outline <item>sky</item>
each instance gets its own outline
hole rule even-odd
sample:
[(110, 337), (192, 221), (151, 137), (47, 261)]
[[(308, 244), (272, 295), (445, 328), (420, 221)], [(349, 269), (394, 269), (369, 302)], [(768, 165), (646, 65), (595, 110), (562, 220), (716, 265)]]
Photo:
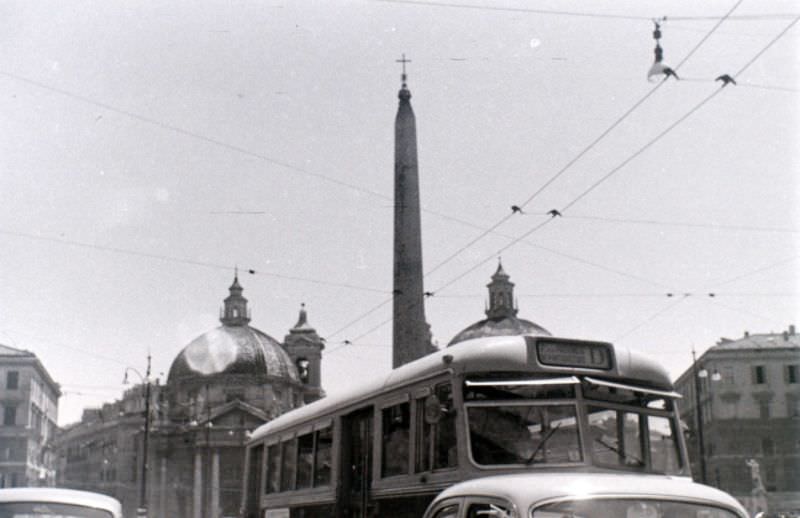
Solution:
[[(485, 317), (486, 286), (500, 259), (515, 285), (520, 315), (559, 336), (610, 341), (651, 354), (676, 377), (690, 364), (692, 347), (701, 353), (721, 338), (780, 331), (800, 322), (800, 163), (797, 144), (800, 133), (800, 28), (797, 2), (772, 0), (712, 1), (350, 1), (49, 1), (5, 0), (0, 11), (0, 343), (34, 352), (63, 390), (58, 423), (78, 421), (83, 408), (120, 398), (127, 366), (143, 373), (151, 353), (153, 374), (163, 381), (173, 359), (192, 339), (215, 327), (236, 267), (257, 328), (282, 341), (305, 303), (309, 321), (328, 342), (323, 355), (323, 387), (330, 395), (390, 369), (392, 266), (393, 133), (403, 53), (417, 122), (422, 219), (427, 318), (435, 341), (442, 347), (462, 329)], [(653, 62), (653, 19), (661, 19), (663, 58), (682, 79), (648, 82), (647, 72)], [(736, 78), (736, 85), (714, 80), (724, 73)]]

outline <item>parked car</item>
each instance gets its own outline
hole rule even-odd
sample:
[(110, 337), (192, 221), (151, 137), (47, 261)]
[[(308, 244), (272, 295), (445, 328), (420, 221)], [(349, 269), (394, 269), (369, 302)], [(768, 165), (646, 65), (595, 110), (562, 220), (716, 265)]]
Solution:
[(33, 488), (14, 488), (0, 489), (0, 518), (123, 518), (121, 506), (119, 501), (111, 497), (97, 493), (67, 489), (40, 487)]
[(424, 518), (688, 518), (747, 518), (747, 512), (733, 497), (714, 488), (692, 482), (688, 477), (675, 477), (613, 473), (538, 472), (512, 475), (500, 475), (475, 479), (459, 483), (440, 493), (427, 509)]

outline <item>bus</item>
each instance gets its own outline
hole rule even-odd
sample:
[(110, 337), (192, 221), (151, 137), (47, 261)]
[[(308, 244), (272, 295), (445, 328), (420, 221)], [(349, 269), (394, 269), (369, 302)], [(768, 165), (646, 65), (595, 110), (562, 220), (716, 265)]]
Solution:
[(348, 392), (327, 397), (287, 413), (255, 429), (247, 443), (242, 508), (244, 518), (311, 518), (422, 517), (433, 498), (445, 489), (460, 481), (504, 474), (549, 472), (638, 474), (661, 477), (691, 477), (677, 410), (678, 397), (665, 369), (651, 358), (612, 343), (526, 335), (480, 338), (465, 341), (403, 365)]

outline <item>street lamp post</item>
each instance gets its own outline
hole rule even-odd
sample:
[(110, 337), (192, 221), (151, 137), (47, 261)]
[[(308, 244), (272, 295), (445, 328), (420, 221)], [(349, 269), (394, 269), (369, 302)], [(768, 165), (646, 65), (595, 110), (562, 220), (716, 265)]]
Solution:
[(147, 487), (148, 463), (148, 445), (150, 429), (150, 401), (151, 385), (150, 381), (151, 363), (151, 357), (148, 352), (147, 361), (147, 366), (145, 376), (142, 376), (135, 368), (127, 367), (125, 371), (123, 383), (127, 383), (128, 372), (131, 371), (138, 375), (145, 387), (145, 416), (143, 446), (143, 457), (141, 471), (141, 483), (139, 497), (139, 506), (137, 510), (137, 515), (141, 517), (147, 516)]
[(706, 466), (703, 423), (701, 400), (700, 389), (701, 391), (701, 384), (697, 361), (694, 348), (692, 348), (692, 357), (693, 361), (692, 365), (695, 389), (695, 407), (696, 429), (696, 434), (698, 442), (698, 450), (700, 466), (700, 481), (705, 484), (706, 482)]

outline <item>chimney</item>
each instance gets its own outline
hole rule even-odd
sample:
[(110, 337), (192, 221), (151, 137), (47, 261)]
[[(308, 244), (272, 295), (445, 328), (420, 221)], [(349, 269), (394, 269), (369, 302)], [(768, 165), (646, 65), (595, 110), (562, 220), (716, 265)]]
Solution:
[(789, 325), (789, 329), (788, 332), (790, 336), (795, 336), (795, 326), (796, 325), (793, 324)]
[(749, 338), (749, 331), (745, 330), (744, 332), (744, 336), (745, 338)]
[(789, 339), (789, 332), (787, 331), (783, 331), (782, 336), (784, 341), (788, 341)]

